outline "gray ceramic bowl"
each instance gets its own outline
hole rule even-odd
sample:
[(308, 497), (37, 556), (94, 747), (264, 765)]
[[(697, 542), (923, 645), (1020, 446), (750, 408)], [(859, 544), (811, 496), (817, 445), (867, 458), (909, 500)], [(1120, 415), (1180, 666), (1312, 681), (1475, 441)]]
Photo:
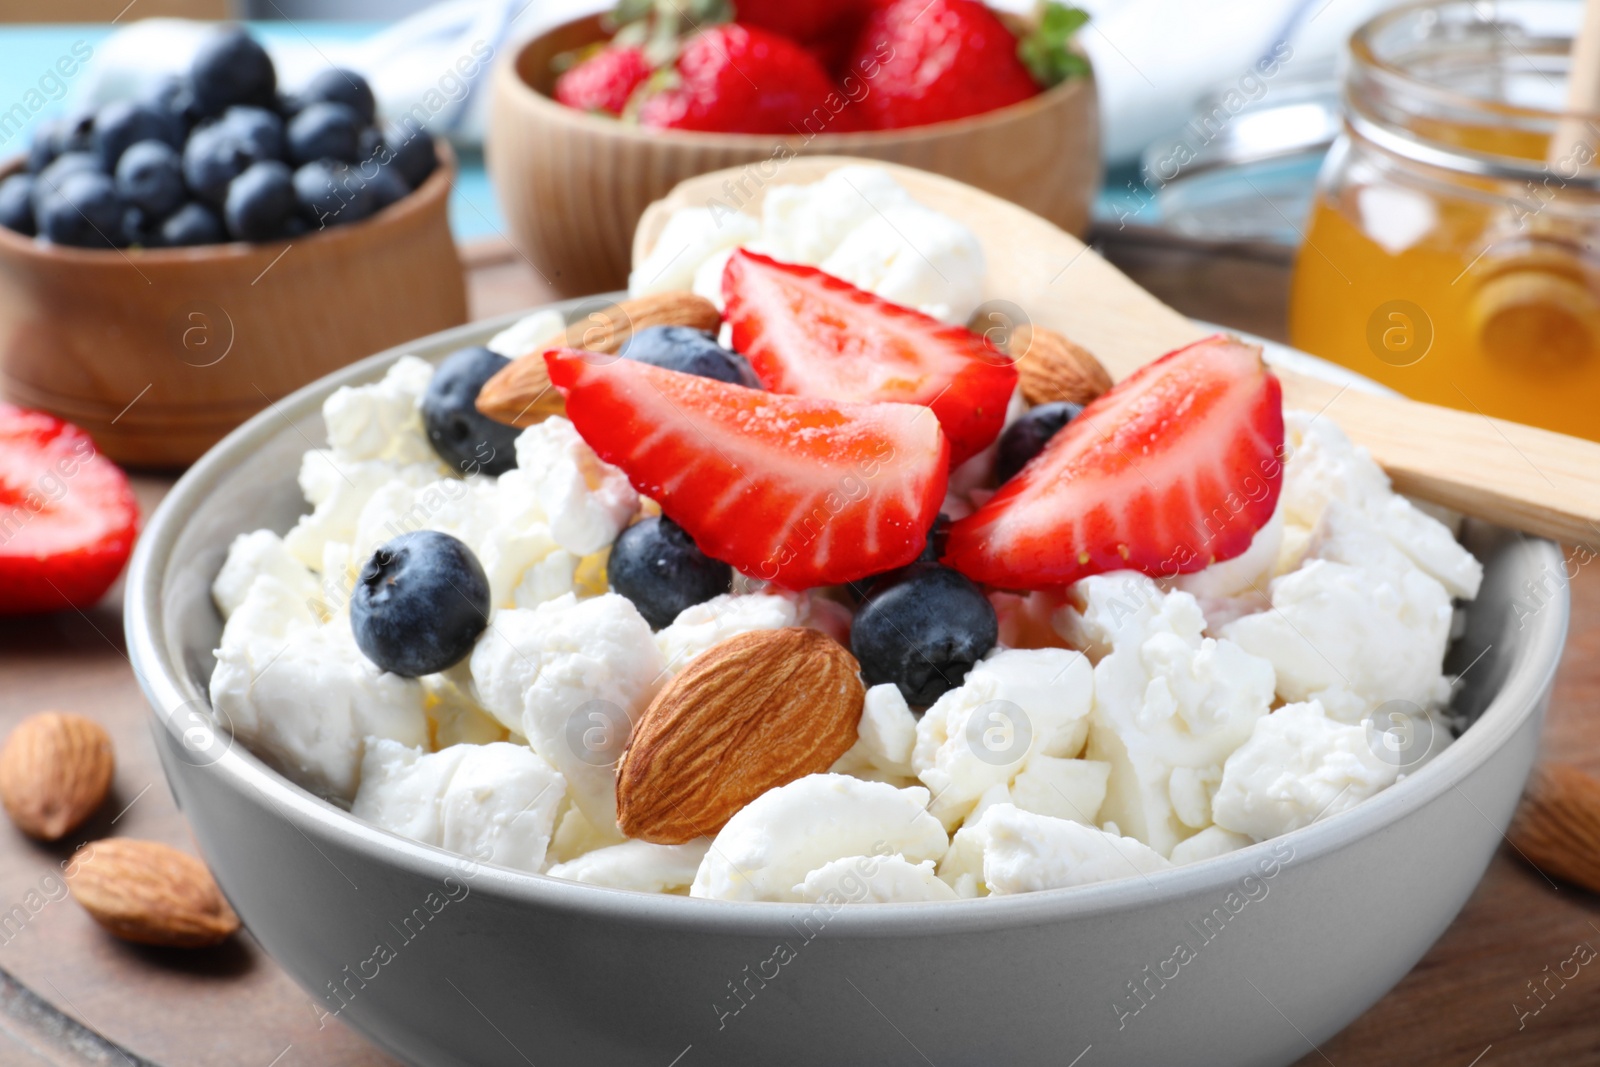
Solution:
[[(301, 452), (324, 438), (319, 405), (336, 386), (377, 379), (401, 349), (353, 365), (291, 396), (229, 435), (179, 482), (143, 532), (127, 583), (127, 647), (155, 713), (155, 737), (173, 790), (222, 886), (254, 936), (321, 1004), (404, 1060), (429, 1065), (933, 1064), (955, 1066), (1263, 1065), (1291, 1063), (1343, 1027), (1399, 981), (1452, 920), (1479, 880), (1510, 818), (1531, 765), (1568, 618), (1565, 592), (1519, 628), (1508, 606), (1525, 581), (1561, 564), (1554, 545), (1470, 523), (1466, 541), (1487, 565), (1487, 579), (1450, 664), (1466, 673), (1455, 703), (1475, 724), (1441, 756), (1378, 797), (1281, 839), (1171, 872), (1068, 890), (981, 901), (826, 908), (703, 901), (606, 890), (468, 862), (367, 825), (290, 783), (212, 727), (206, 692), (221, 624), (207, 591), (235, 534), (263, 526), (285, 530), (304, 507), (294, 480)], [(430, 358), (485, 338), (509, 319), (438, 334), (403, 349)]]

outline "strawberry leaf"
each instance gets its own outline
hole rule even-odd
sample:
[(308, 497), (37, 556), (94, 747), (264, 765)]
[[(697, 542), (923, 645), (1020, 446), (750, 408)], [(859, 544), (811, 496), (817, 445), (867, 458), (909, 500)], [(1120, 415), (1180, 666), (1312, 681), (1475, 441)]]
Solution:
[(1089, 21), (1090, 15), (1081, 9), (1051, 0), (1044, 0), (1036, 11), (1035, 28), (1018, 43), (1018, 57), (1041, 87), (1049, 88), (1070, 78), (1086, 76), (1090, 70), (1088, 60), (1072, 47), (1072, 39), (1078, 30)]

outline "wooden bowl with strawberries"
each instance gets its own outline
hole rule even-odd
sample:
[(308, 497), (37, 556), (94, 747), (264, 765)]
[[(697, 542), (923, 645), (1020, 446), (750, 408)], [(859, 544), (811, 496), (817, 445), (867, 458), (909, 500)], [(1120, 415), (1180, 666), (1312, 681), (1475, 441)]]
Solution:
[[(496, 69), (486, 158), (514, 243), (558, 294), (579, 295), (626, 286), (633, 229), (648, 206), (690, 176), (747, 164), (743, 177), (725, 188), (722, 206), (735, 212), (797, 156), (844, 155), (894, 162), (940, 173), (1004, 197), (1081, 236), (1101, 177), (1096, 87), (1087, 62), (1070, 36), (1081, 22), (1078, 12), (1051, 3), (1030, 19), (992, 11), (975, 0), (901, 0), (873, 8), (862, 0), (825, 0), (812, 4), (742, 0), (735, 23), (715, 23), (716, 9), (663, 3), (651, 14), (611, 32), (626, 10), (571, 21), (531, 41)], [(674, 27), (672, 18), (687, 19), (695, 28)]]

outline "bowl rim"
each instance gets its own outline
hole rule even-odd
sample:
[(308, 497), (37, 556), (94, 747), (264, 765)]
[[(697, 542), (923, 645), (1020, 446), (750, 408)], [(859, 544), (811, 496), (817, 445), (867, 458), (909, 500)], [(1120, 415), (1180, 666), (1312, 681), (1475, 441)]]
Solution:
[[(668, 149), (675, 147), (745, 152), (762, 144), (775, 150), (800, 144), (811, 154), (828, 150), (827, 154), (850, 154), (850, 150), (872, 145), (906, 145), (954, 136), (979, 127), (1024, 120), (1037, 112), (1062, 105), (1079, 94), (1098, 89), (1092, 65), (1087, 74), (1070, 78), (1025, 99), (988, 112), (926, 125), (887, 130), (778, 134), (730, 133), (648, 128), (626, 125), (614, 119), (563, 106), (520, 75), (526, 53), (546, 42), (550, 37), (602, 16), (592, 13), (555, 25), (527, 40), (498, 65), (493, 84), (495, 94), (511, 100), (549, 120), (567, 123), (601, 137), (640, 142), (655, 142)], [(1004, 16), (1017, 14), (992, 8)]]
[[(421, 185), (404, 198), (357, 222), (310, 232), (297, 237), (267, 242), (228, 241), (216, 244), (158, 248), (84, 248), (60, 245), (0, 227), (0, 255), (26, 260), (47, 261), (70, 266), (111, 265), (121, 260), (125, 264), (155, 268), (179, 265), (238, 263), (272, 258), (298, 242), (315, 241), (318, 248), (331, 249), (340, 241), (355, 241), (380, 225), (398, 223), (434, 209), (439, 202), (447, 203), (457, 168), (457, 156), (447, 139), (434, 137), (438, 164)], [(27, 157), (25, 153), (0, 161), (0, 181), (24, 170)]]
[[(1564, 585), (1561, 594), (1527, 622), (1534, 629), (1500, 689), (1470, 729), (1422, 768), (1354, 807), (1301, 829), (1210, 859), (1143, 876), (1017, 895), (933, 902), (899, 902), (828, 910), (829, 934), (868, 938), (975, 933), (1108, 914), (1212, 893), (1219, 899), (1274, 858), (1284, 866), (1330, 855), (1382, 830), (1458, 787), (1541, 708), (1562, 655), (1570, 610), (1570, 592)], [(473, 892), (486, 892), (507, 903), (586, 918), (696, 932), (757, 936), (792, 930), (791, 923), (828, 905), (710, 900), (595, 886), (487, 864), (380, 829), (295, 784), (232, 740), (221, 757), (194, 771), (222, 775), (232, 791), (267, 806), (314, 842), (318, 836), (364, 858), (436, 882), (471, 871)], [(213, 447), (181, 477), (151, 517), (136, 545), (126, 580), (124, 619), (127, 653), (151, 709), (153, 729), (181, 750), (183, 723), (158, 709), (180, 709), (199, 699), (210, 707), (207, 689), (192, 684), (168, 654), (162, 621), (161, 588), (178, 538), (193, 510), (247, 453), (282, 431), (282, 424), (313, 415), (335, 387), (375, 380), (399, 357), (426, 348), (440, 353), (479, 342), (534, 311), (552, 309), (566, 314), (593, 304), (596, 296), (556, 302), (447, 330), (382, 352), (314, 381), (254, 416)], [(1529, 537), (1527, 547), (1550, 568), (1563, 565), (1558, 545)], [(1269, 353), (1326, 364), (1287, 346), (1264, 340)]]

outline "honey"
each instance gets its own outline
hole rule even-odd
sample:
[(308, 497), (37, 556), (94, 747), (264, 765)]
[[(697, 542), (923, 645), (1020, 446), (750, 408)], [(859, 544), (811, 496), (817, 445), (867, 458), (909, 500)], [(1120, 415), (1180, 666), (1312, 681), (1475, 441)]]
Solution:
[[(1550, 82), (1567, 44), (1547, 27), (1516, 39), (1516, 1), (1495, 6), (1502, 20), (1490, 32), (1472, 33), (1481, 21), (1468, 5), (1444, 3), (1382, 15), (1356, 34), (1346, 86), (1347, 126), (1323, 170), (1294, 271), (1289, 337), (1295, 346), (1348, 367), (1414, 398), (1600, 440), (1600, 185), (1587, 155), (1545, 163), (1546, 149), (1560, 113), (1516, 102), (1520, 74)], [(1433, 21), (1404, 24), (1429, 12)]]

